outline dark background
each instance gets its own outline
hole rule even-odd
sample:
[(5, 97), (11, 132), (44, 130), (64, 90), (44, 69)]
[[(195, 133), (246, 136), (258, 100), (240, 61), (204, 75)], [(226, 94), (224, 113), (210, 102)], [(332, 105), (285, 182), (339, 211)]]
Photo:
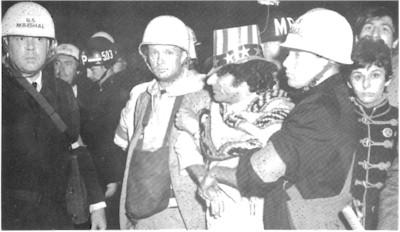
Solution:
[[(167, 14), (176, 16), (193, 29), (202, 45), (197, 47), (198, 56), (201, 64), (207, 57), (212, 56), (212, 33), (214, 29), (234, 27), (258, 23), (261, 18), (266, 17), (268, 6), (258, 4), (256, 0), (250, 1), (54, 1), (36, 2), (48, 9), (55, 22), (57, 39), (59, 43), (72, 43), (83, 49), (87, 39), (97, 31), (103, 30), (111, 34), (122, 49), (120, 50), (127, 54), (131, 66), (146, 68), (141, 58), (138, 54), (137, 49), (141, 41), (145, 27), (150, 20), (157, 16)], [(296, 1), (281, 1), (279, 6), (271, 6), (269, 11), (279, 10), (287, 12), (295, 18), (315, 7), (322, 7), (337, 11), (347, 18), (352, 25), (356, 14), (363, 7), (380, 5), (392, 8), (398, 16), (398, 1)], [(2, 16), (11, 5), (16, 1), (2, 1)]]

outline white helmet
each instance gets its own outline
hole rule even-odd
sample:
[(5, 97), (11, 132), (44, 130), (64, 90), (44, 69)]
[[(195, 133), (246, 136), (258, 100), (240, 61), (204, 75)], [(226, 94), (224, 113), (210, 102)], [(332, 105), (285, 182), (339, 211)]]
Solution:
[(71, 44), (60, 44), (59, 46), (54, 49), (53, 54), (51, 58), (51, 60), (53, 60), (59, 55), (66, 55), (75, 58), (79, 63), (80, 53), (79, 49), (75, 46)]
[(159, 16), (150, 21), (147, 26), (144, 33), (142, 42), (139, 46), (139, 53), (146, 59), (145, 55), (142, 50), (142, 45), (173, 45), (179, 47), (185, 51), (189, 56), (190, 44), (189, 33), (187, 29), (185, 24), (179, 19), (173, 16), (167, 15), (162, 15), (164, 16)]
[(297, 49), (314, 53), (321, 56), (336, 62), (344, 64), (352, 64), (351, 55), (353, 44), (353, 33), (350, 25), (346, 19), (341, 15), (334, 11), (322, 8), (316, 8), (307, 12), (303, 15), (299, 17), (291, 27), (285, 42), (281, 46), (293, 49)]
[(2, 36), (9, 36), (14, 35), (21, 36), (44, 37), (50, 38), (55, 40), (55, 29), (53, 20), (51, 16), (47, 10), (39, 4), (31, 2), (19, 2), (10, 7), (4, 15), (2, 22)]
[(197, 59), (197, 55), (195, 47), (196, 46), (201, 44), (197, 41), (197, 38), (194, 32), (191, 28), (187, 26), (187, 28), (189, 35), (189, 53), (188, 55), (190, 59)]

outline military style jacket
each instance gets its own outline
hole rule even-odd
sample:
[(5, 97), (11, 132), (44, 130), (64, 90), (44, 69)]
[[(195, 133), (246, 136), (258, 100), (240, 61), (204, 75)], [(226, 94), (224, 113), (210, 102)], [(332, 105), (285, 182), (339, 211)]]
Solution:
[(352, 99), (356, 106), (355, 110), (358, 118), (358, 125), (357, 129), (359, 142), (357, 151), (356, 162), (354, 168), (352, 193), (355, 199), (355, 204), (364, 217), (362, 217), (362, 221), (366, 229), (376, 229), (378, 216), (379, 199), (379, 195), (385, 184), (387, 177), (387, 171), (392, 165), (394, 160), (398, 155), (397, 146), (398, 148), (398, 109), (390, 105), (387, 99), (377, 106), (372, 108), (366, 108), (356, 100)]

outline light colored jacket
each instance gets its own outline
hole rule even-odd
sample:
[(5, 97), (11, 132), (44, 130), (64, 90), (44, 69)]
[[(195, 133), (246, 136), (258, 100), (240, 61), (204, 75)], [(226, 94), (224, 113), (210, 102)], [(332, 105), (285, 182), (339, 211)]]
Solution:
[[(198, 197), (196, 199), (197, 185), (188, 175), (181, 175), (180, 172), (178, 158), (173, 145), (175, 143), (178, 133), (180, 133), (174, 126), (171, 131), (169, 143), (169, 165), (171, 180), (178, 206), (180, 212), (187, 229), (205, 229), (205, 213), (203, 204)], [(143, 129), (142, 122), (145, 111), (145, 107), (136, 107), (135, 114), (135, 121), (134, 123), (135, 131), (129, 145), (126, 166), (122, 186), (120, 204), (120, 229), (133, 229), (133, 225), (126, 216), (125, 206), (126, 198), (127, 181), (132, 155)], [(196, 92), (186, 94), (184, 98), (181, 106), (190, 105), (193, 98), (198, 98), (206, 94), (206, 91), (201, 90)], [(144, 93), (139, 96), (137, 104), (138, 105), (146, 106), (151, 98), (149, 94)], [(204, 106), (198, 105), (199, 108)]]

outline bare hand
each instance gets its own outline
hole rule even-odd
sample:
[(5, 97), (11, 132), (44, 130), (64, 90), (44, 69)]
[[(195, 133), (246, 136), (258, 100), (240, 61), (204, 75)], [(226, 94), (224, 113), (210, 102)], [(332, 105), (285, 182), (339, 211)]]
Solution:
[(96, 210), (91, 213), (91, 230), (106, 230), (107, 226), (105, 208), (101, 208)]
[(79, 146), (83, 147), (87, 147), (86, 146), (82, 140), (81, 135), (80, 134), (77, 141), (79, 145)]
[(105, 193), (105, 198), (108, 199), (112, 197), (117, 192), (118, 188), (118, 183), (116, 182), (112, 183), (107, 184), (107, 189)]
[(223, 194), (224, 194), (218, 185), (218, 181), (213, 177), (211, 177), (207, 175), (201, 182), (200, 187), (199, 185), (198, 192), (199, 196), (203, 198), (206, 202), (207, 207), (210, 208), (210, 214), (216, 218), (221, 216), (224, 211), (224, 207)]
[(210, 214), (215, 218), (221, 217), (225, 209), (223, 197), (223, 193), (224, 194), (219, 187), (215, 187), (209, 190), (209, 194), (212, 196), (213, 200), (210, 201), (210, 207), (209, 205), (210, 210)]
[(207, 175), (201, 180), (200, 185), (198, 188), (198, 192), (199, 196), (203, 198), (205, 200), (209, 200), (209, 201), (213, 200), (213, 198), (210, 194), (210, 190), (213, 188), (218, 188), (218, 183), (216, 179)]

